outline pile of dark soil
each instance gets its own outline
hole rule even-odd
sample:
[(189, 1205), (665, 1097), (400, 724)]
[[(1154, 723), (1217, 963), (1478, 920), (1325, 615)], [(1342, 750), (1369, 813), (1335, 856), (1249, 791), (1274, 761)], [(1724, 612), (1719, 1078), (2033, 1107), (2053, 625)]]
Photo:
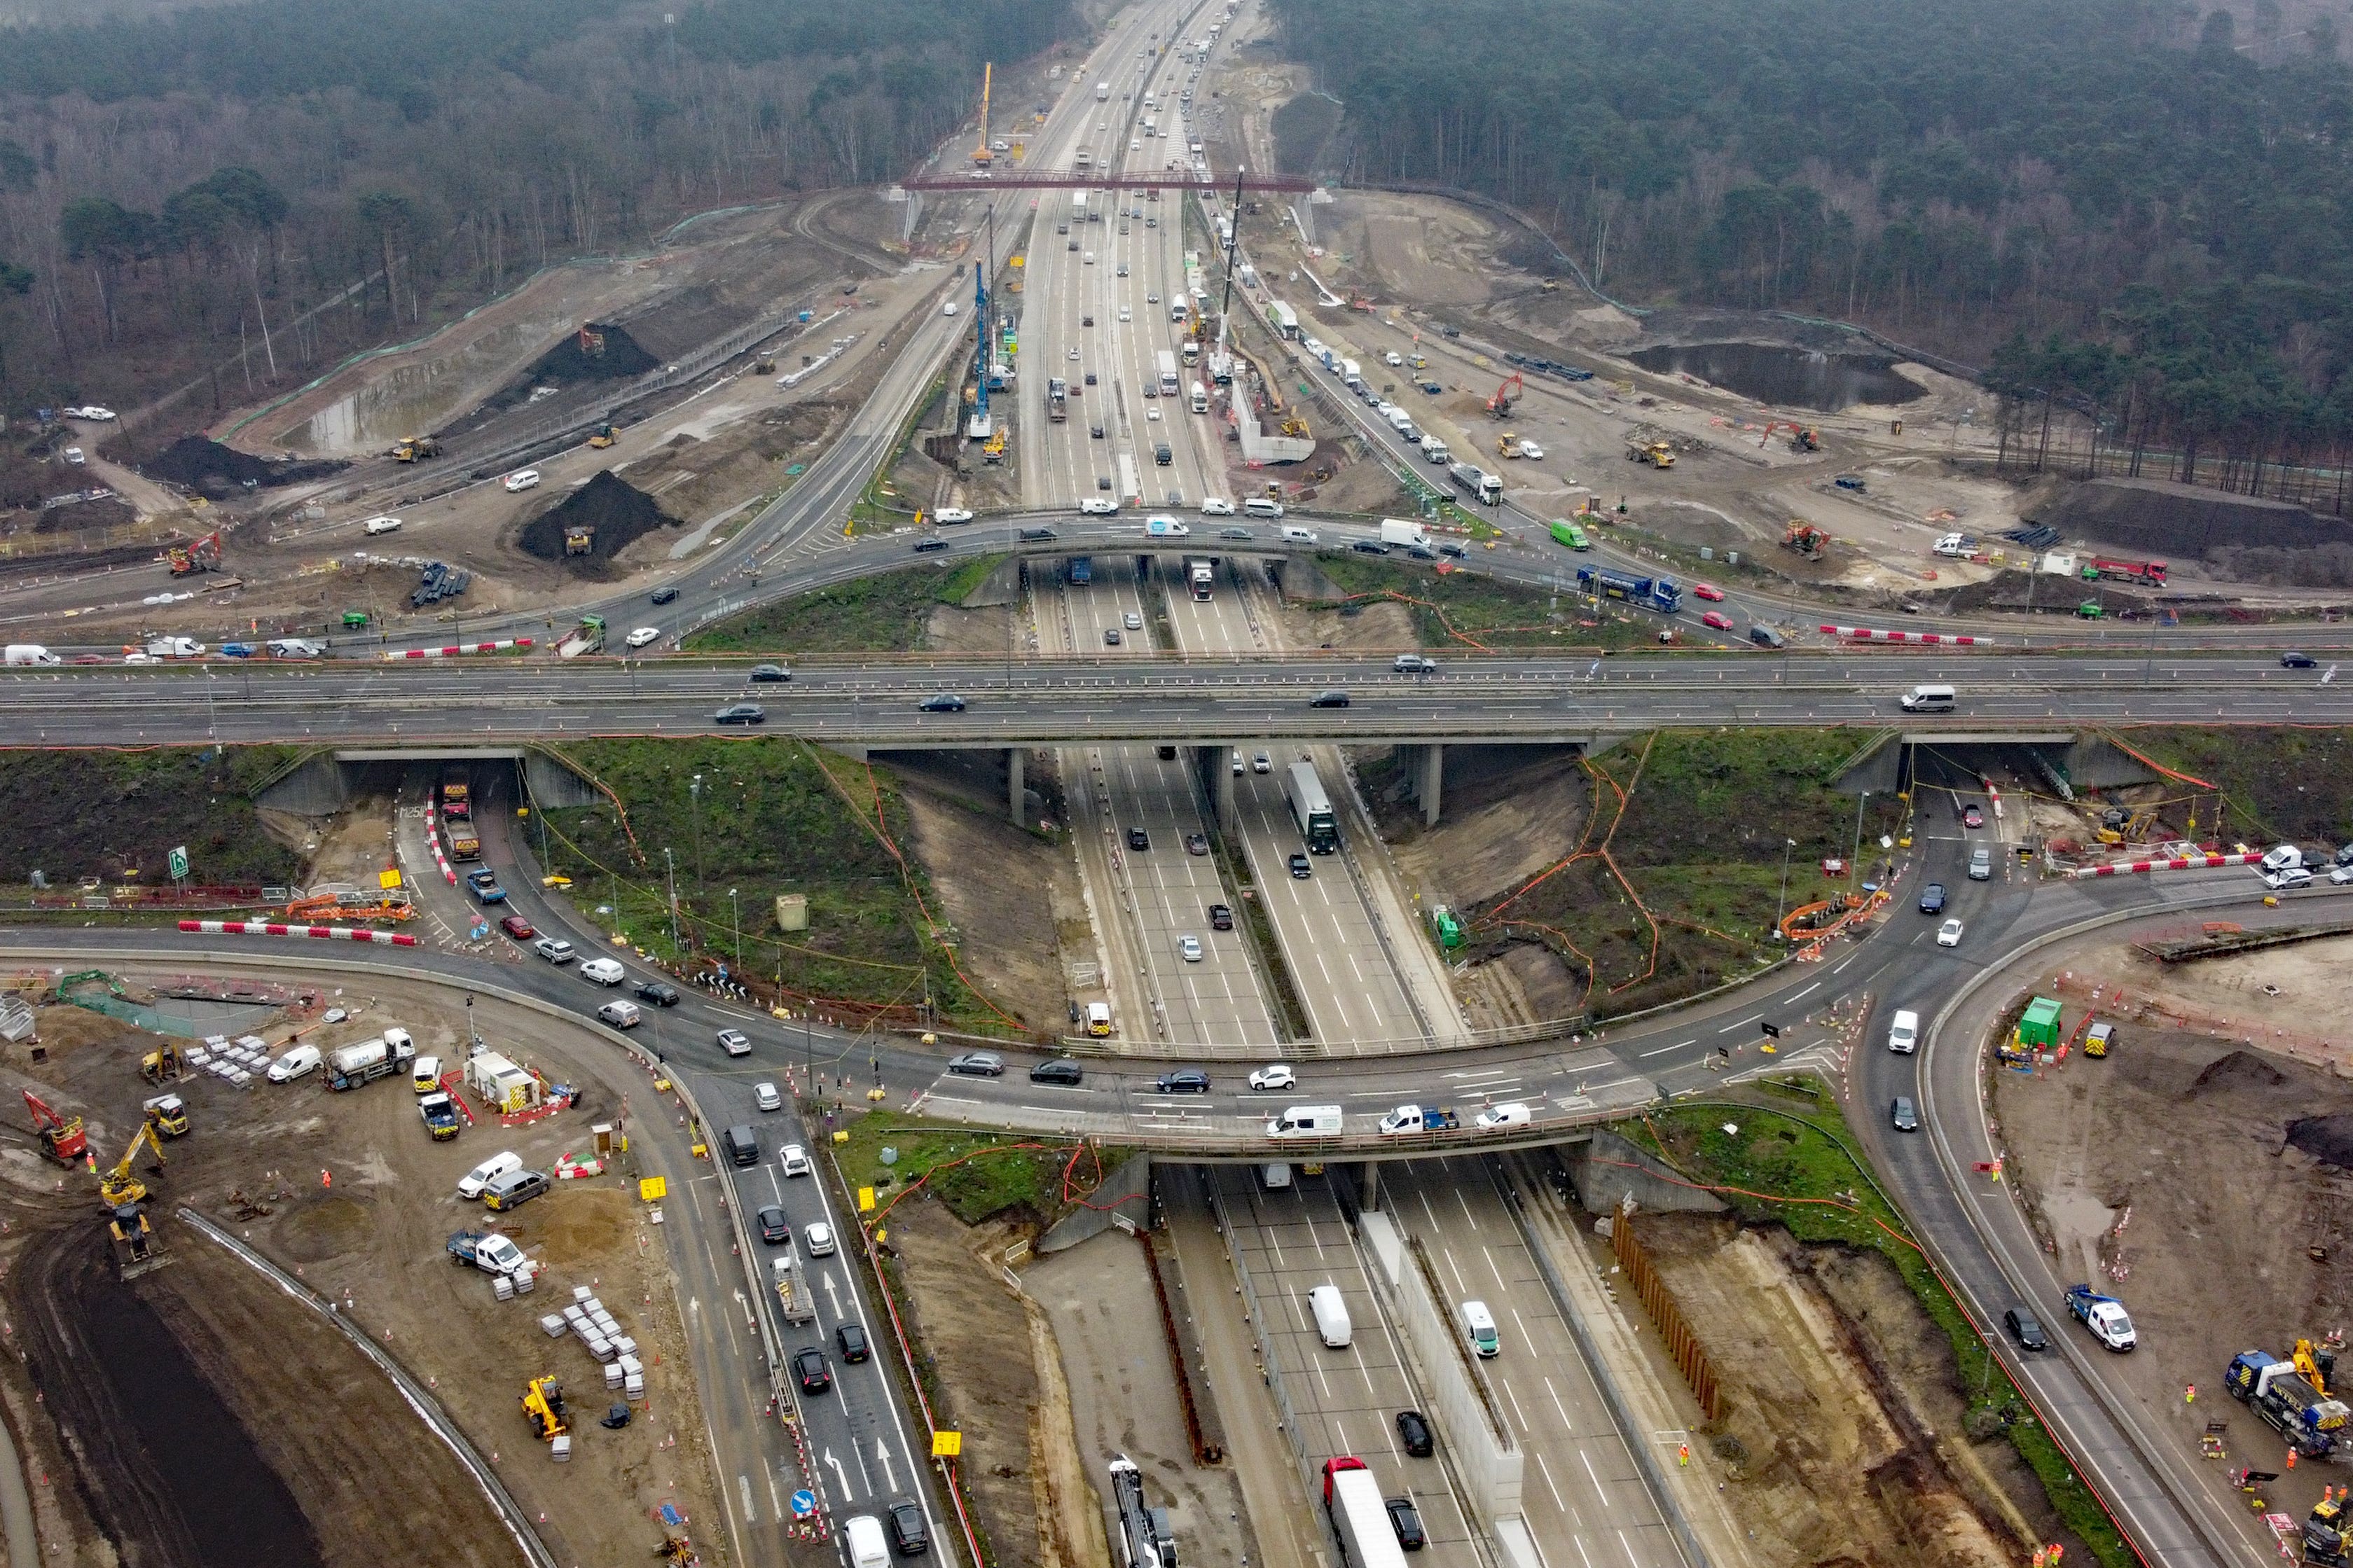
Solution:
[(137, 515), (134, 509), (117, 498), (101, 498), (44, 510), (40, 512), (35, 531), (41, 533), (76, 532), (100, 530), (134, 521)]
[[(652, 499), (607, 470), (601, 471), (565, 500), (525, 523), (516, 538), (520, 548), (534, 557), (567, 565), (585, 576), (610, 576), (607, 563), (631, 542), (658, 528), (678, 526), (680, 521), (667, 514)], [(590, 548), (586, 555), (566, 555), (565, 542), (568, 532), (584, 528), (591, 531)]]
[(662, 362), (617, 325), (592, 323), (567, 336), (483, 405), (483, 411), (499, 412), (524, 405), (535, 388), (543, 385), (564, 389), (586, 384), (631, 379), (655, 368)]
[(2226, 1090), (2238, 1088), (2273, 1089), (2286, 1081), (2283, 1073), (2254, 1053), (2243, 1050), (2233, 1050), (2214, 1060), (2200, 1072), (2187, 1093), (2193, 1097), (2207, 1089)]
[(140, 465), (140, 471), (148, 477), (192, 488), (210, 495), (227, 495), (249, 484), (264, 488), (301, 482), (338, 473), (350, 465), (342, 461), (272, 462), (238, 451), (197, 434), (185, 436)]
[(2353, 1114), (2337, 1113), (2300, 1119), (2287, 1123), (2286, 1143), (2335, 1168), (2353, 1170)]

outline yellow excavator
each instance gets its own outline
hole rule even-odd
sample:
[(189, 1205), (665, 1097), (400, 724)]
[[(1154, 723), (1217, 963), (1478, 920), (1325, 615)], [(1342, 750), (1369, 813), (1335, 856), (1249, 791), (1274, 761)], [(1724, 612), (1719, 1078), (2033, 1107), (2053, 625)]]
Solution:
[(521, 1400), (523, 1412), (533, 1426), (534, 1436), (544, 1441), (551, 1441), (571, 1430), (560, 1384), (551, 1376), (543, 1376), (530, 1381)]
[(2296, 1341), (2292, 1354), (2293, 1363), (2299, 1373), (2310, 1382), (2317, 1392), (2327, 1396), (2329, 1393), (2327, 1378), (2320, 1365), (2318, 1347), (2309, 1338)]
[(179, 1079), (185, 1073), (185, 1061), (178, 1041), (166, 1038), (156, 1051), (146, 1053), (142, 1058), (141, 1074), (149, 1083), (159, 1085)]
[(149, 1195), (147, 1186), (132, 1173), (132, 1165), (142, 1143), (151, 1149), (155, 1158), (150, 1171), (159, 1172), (166, 1160), (153, 1123), (143, 1119), (118, 1163), (100, 1176), (100, 1191), (102, 1205), (111, 1215), (129, 1205), (143, 1203)]

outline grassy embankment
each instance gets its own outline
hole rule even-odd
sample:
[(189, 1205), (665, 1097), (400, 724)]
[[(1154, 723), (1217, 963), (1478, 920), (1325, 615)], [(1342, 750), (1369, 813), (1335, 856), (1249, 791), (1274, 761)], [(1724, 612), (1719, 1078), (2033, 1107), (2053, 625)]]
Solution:
[[(1078, 1144), (1071, 1139), (972, 1131), (955, 1124), (885, 1110), (871, 1110), (848, 1117), (842, 1124), (848, 1137), (833, 1149), (846, 1184), (852, 1189), (872, 1187), (880, 1206), (922, 1181), (964, 1224), (974, 1225), (1010, 1209), (1028, 1208), (1045, 1225), (1059, 1218), (1127, 1157), (1128, 1151), (1112, 1146), (1079, 1151), (1075, 1167), (1071, 1161)], [(885, 1165), (881, 1156), (886, 1147), (895, 1152), (895, 1162)]]
[(248, 747), (122, 751), (11, 751), (0, 769), (0, 818), (9, 825), (0, 836), (0, 884), (22, 886), (37, 868), (55, 886), (70, 887), (78, 878), (95, 877), (115, 885), (164, 885), (169, 849), (186, 847), (192, 884), (284, 884), (300, 879), (302, 857), (265, 832), (248, 792), (294, 757), (295, 748)]
[[(931, 1000), (945, 1020), (991, 1025), (997, 1015), (963, 979), (923, 911), (938, 906), (923, 868), (892, 852), (911, 841), (907, 813), (887, 773), (786, 738), (583, 742), (562, 749), (565, 757), (613, 792), (626, 809), (626, 826), (610, 803), (546, 811), (548, 868), (574, 879), (574, 897), (635, 945), (688, 966), (710, 958), (798, 996), (911, 1008)], [(787, 933), (779, 928), (774, 899), (786, 892), (807, 895), (809, 929)], [(675, 877), (679, 941), (673, 945), (668, 892)]]
[[(1956, 1361), (1954, 1392), (1968, 1404), (1972, 1436), (2004, 1435), (2036, 1474), (2058, 1516), (2105, 1568), (2132, 1568), (2137, 1560), (2046, 1431), (2028, 1410), (1989, 1348), (1856, 1153), (1857, 1144), (1832, 1100), (1799, 1080), (1806, 1109), (1799, 1112), (1745, 1103), (1728, 1119), (1725, 1105), (1688, 1105), (1621, 1125), (1620, 1130), (1696, 1183), (1720, 1189), (1719, 1194), (1746, 1221), (1779, 1223), (1803, 1242), (1876, 1250), (1893, 1265), (1951, 1346)], [(1723, 1131), (1727, 1121), (1740, 1129), (1736, 1136)]]
[(2353, 839), (2353, 730), (2336, 728), (2239, 727), (2200, 729), (2150, 727), (2118, 731), (2123, 742), (2162, 765), (2217, 785), (2223, 795), (2219, 815), (2210, 796), (2199, 805), (2198, 837), (2204, 841), (2220, 833), (2222, 838), (2256, 844), (2280, 840), (2335, 846)]
[[(1825, 876), (1820, 861), (1853, 856), (1860, 804), (1866, 873), (1879, 869), (1878, 835), (1899, 830), (1904, 806), (1891, 796), (1861, 801), (1831, 785), (1858, 741), (1849, 731), (1666, 731), (1628, 740), (1587, 765), (1591, 825), (1573, 852), (1531, 883), (1467, 912), (1475, 939), (1491, 942), (1541, 940), (1594, 980), (1587, 1005), (1596, 1017), (1624, 1014), (1694, 993), (1742, 973), (1779, 951), (1771, 935), (1778, 913), (1856, 888), (1857, 879)], [(1379, 793), (1377, 765), (1366, 769), (1367, 789)]]
[(932, 610), (940, 605), (962, 605), (987, 580), (1005, 558), (995, 554), (971, 558), (954, 566), (923, 565), (837, 584), (753, 609), (695, 633), (686, 643), (688, 652), (786, 654), (861, 651), (918, 652), (927, 645), (927, 624)]
[[(1655, 646), (1660, 621), (1616, 605), (1595, 609), (1571, 592), (1553, 593), (1460, 571), (1441, 574), (1425, 565), (1325, 551), (1318, 553), (1315, 563), (1343, 596), (1328, 601), (1298, 601), (1304, 609), (1340, 609), (1345, 605), (1390, 597), (1411, 609), (1419, 644), (1433, 650), (1488, 648), (1609, 649)], [(1574, 583), (1575, 566), (1562, 564), (1563, 580)]]

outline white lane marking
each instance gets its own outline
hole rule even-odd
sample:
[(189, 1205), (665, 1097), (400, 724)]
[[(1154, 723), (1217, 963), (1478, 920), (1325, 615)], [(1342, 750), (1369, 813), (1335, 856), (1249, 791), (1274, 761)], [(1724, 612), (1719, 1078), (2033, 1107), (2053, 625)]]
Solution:
[(1695, 1044), (1697, 1040), (1692, 1039), (1679, 1042), (1650, 1051), (1642, 1053), (1641, 1059), (1646, 1059)]
[(1737, 1021), (1716, 1031), (1719, 1035), (1730, 1032), (1758, 1021), (1764, 1016), (1760, 1013)]

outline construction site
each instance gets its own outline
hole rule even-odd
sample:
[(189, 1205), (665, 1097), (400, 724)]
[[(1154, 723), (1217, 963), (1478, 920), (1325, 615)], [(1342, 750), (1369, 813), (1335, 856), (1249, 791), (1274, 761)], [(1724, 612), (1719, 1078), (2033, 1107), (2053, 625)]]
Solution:
[[(632, 1110), (669, 1115), (648, 1079), (610, 1052), (581, 1053), (576, 1030), (486, 997), (460, 1009), (435, 987), (333, 984), (324, 971), (315, 989), (227, 974), (19, 974), (8, 993), (19, 1026), (0, 1057), (23, 1107), (2, 1133), (8, 1311), (25, 1354), (0, 1381), (34, 1475), (41, 1534), (64, 1561), (172, 1561), (184, 1550), (292, 1563), (354, 1564), (394, 1557), (480, 1564), (514, 1561), (514, 1525), (527, 1521), (564, 1560), (630, 1561), (700, 1535), (718, 1518), (671, 1267), (634, 1188), (647, 1153), (629, 1150)], [(527, 1068), (501, 1100), (447, 1074), (464, 1124), (453, 1139), (426, 1136), (406, 1071), (348, 1094), (325, 1081), (403, 1030), (417, 1052), (462, 1063), (474, 1033)], [(600, 1298), (634, 1339), (643, 1392), (605, 1391), (597, 1364), (574, 1340), (550, 1340), (540, 1319), (573, 1299), (575, 1285)], [(452, 1193), (459, 1177), (500, 1146), (575, 1177), (516, 1215), (484, 1215)], [(445, 1238), (481, 1230), (521, 1247), (535, 1293), (474, 1268), (447, 1268)], [(561, 1444), (535, 1439), (530, 1401), (543, 1378), (572, 1391)], [(487, 1489), (430, 1429), (443, 1421), (497, 1479)], [(261, 1069), (301, 1047), (325, 1064), (285, 1083)], [(354, 1476), (398, 1476), (363, 1509), (347, 1506)], [(377, 1352), (412, 1383), (370, 1363)]]

